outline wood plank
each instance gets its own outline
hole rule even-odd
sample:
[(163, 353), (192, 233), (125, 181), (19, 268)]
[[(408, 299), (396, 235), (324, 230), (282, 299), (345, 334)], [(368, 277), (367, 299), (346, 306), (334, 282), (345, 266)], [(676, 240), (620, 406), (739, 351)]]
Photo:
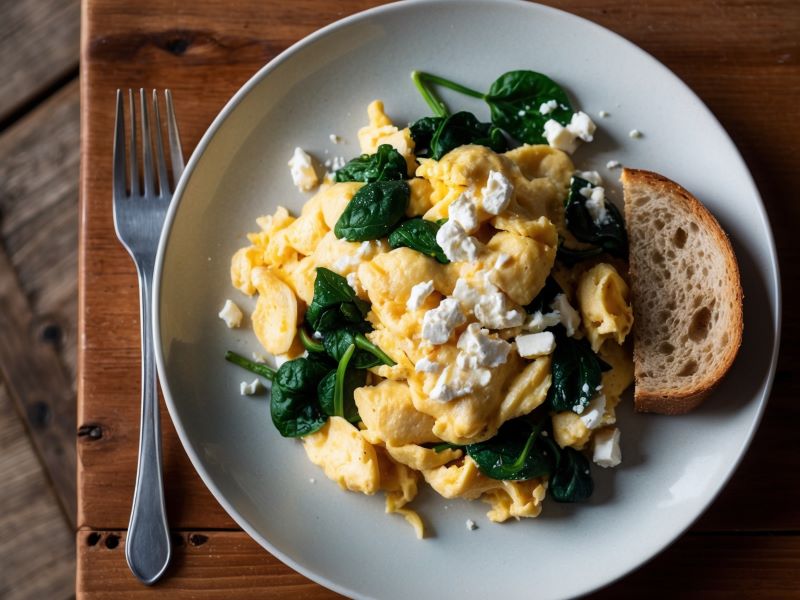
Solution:
[(0, 124), (22, 109), (24, 105), (46, 92), (52, 85), (75, 71), (78, 63), (79, 47), (80, 5), (79, 0), (37, 0), (22, 2), (4, 2), (0, 11), (0, 55), (3, 59), (0, 63)]
[[(81, 350), (83, 362), (81, 424), (98, 424), (108, 433), (99, 441), (81, 441), (81, 525), (118, 528), (126, 527), (134, 472), (138, 399), (138, 316), (136, 281), (131, 262), (113, 236), (110, 213), (110, 169), (94, 167), (109, 164), (113, 118), (113, 92), (115, 86), (173, 86), (185, 147), (191, 148), (224, 102), (260, 65), (295, 39), (328, 22), (372, 3), (351, 0), (333, 5), (309, 2), (265, 8), (262, 3), (241, 3), (234, 14), (213, 1), (194, 3), (165, 25), (171, 5), (154, 0), (133, 10), (118, 2), (95, 0), (86, 4), (84, 52), (84, 121), (82, 289), (83, 315)], [(784, 287), (789, 292), (798, 289), (799, 258), (793, 244), (793, 224), (800, 221), (800, 204), (783, 201), (783, 190), (792, 189), (798, 165), (797, 153), (787, 152), (800, 129), (792, 117), (800, 84), (798, 13), (789, 1), (730, 2), (723, 8), (703, 3), (683, 3), (678, 11), (673, 0), (653, 0), (635, 8), (620, 0), (599, 5), (589, 0), (575, 0), (557, 5), (608, 26), (662, 59), (703, 96), (745, 151), (771, 214), (783, 262)], [(783, 475), (800, 469), (800, 454), (790, 451), (774, 452), (774, 442), (787, 449), (793, 445), (793, 416), (798, 416), (798, 382), (790, 375), (797, 361), (798, 317), (787, 315), (783, 357), (771, 402), (759, 435), (739, 472), (700, 524), (703, 529), (800, 529), (800, 512), (793, 510), (800, 490)], [(234, 526), (192, 472), (169, 424), (165, 422), (165, 455), (170, 516), (175, 526), (185, 528), (226, 528)], [(756, 512), (748, 507), (767, 504), (774, 509)], [(106, 334), (113, 326), (118, 333), (111, 338)]]
[[(124, 557), (124, 531), (86, 531), (77, 533), (78, 560), (77, 600), (97, 600), (127, 597), (135, 594), (137, 598), (183, 598), (225, 599), (233, 597), (268, 598), (336, 598), (340, 597), (297, 574), (280, 567), (280, 563), (242, 532), (224, 532), (206, 531), (182, 533), (178, 536), (174, 565), (166, 578), (152, 588), (142, 587), (129, 573)], [(660, 597), (711, 599), (746, 598), (757, 600), (800, 598), (800, 570), (790, 568), (800, 562), (800, 537), (759, 535), (740, 537), (721, 535), (691, 535), (683, 538), (642, 569), (590, 597), (600, 600), (606, 598), (637, 598)], [(720, 561), (708, 562), (708, 556), (720, 556)]]
[(35, 452), (4, 386), (0, 382), (0, 482), (0, 550), (0, 597), (9, 600), (33, 600), (41, 598), (59, 600), (71, 597), (74, 590), (76, 563), (73, 532), (63, 515), (58, 501), (49, 485)]
[[(74, 177), (77, 170), (77, 87), (74, 83), (6, 132), (0, 139), (0, 204), (4, 217), (0, 231), (9, 253), (0, 245), (0, 329), (3, 339), (0, 349), (0, 368), (11, 395), (17, 404), (70, 523), (75, 524), (76, 512), (75, 394), (72, 383), (51, 341), (48, 326), (57, 319), (41, 316), (63, 311), (57, 321), (74, 325), (75, 260), (76, 190)], [(25, 291), (31, 293), (36, 301), (32, 306)], [(28, 283), (26, 291), (20, 283), (21, 276)]]
[(142, 599), (168, 597), (175, 600), (200, 598), (226, 600), (230, 598), (247, 598), (270, 599), (285, 598), (315, 600), (341, 597), (287, 568), (242, 532), (212, 531), (181, 532), (173, 535), (173, 561), (166, 576), (153, 587), (144, 587), (131, 575), (124, 558), (125, 531), (100, 531), (82, 530), (77, 533), (78, 562), (76, 591), (78, 600), (97, 600), (135, 596)]

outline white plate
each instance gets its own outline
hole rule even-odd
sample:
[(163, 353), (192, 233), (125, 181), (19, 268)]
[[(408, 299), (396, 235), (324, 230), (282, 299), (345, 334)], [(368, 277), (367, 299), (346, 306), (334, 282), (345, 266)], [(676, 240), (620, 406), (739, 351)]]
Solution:
[[(771, 233), (757, 190), (735, 146), (703, 103), (663, 65), (625, 40), (595, 24), (557, 10), (522, 2), (479, 0), (458, 3), (430, 0), (384, 6), (340, 21), (299, 42), (257, 73), (224, 108), (194, 151), (170, 212), (158, 255), (156, 294), (158, 367), (169, 410), (186, 451), (208, 487), (234, 520), (266, 549), (303, 574), (345, 595), (366, 598), (557, 598), (586, 593), (625, 574), (659, 552), (696, 519), (730, 477), (750, 441), (765, 404), (775, 364), (780, 312), (777, 267)], [(227, 297), (251, 307), (229, 284), (229, 258), (254, 228), (254, 219), (283, 203), (296, 211), (307, 198), (293, 188), (286, 163), (297, 145), (319, 158), (358, 155), (355, 131), (366, 122), (366, 103), (381, 97), (391, 117), (402, 124), (430, 113), (408, 77), (413, 68), (437, 73), (477, 89), (486, 89), (499, 74), (512, 69), (532, 69), (549, 74), (569, 91), (576, 105), (593, 116), (606, 109), (595, 141), (574, 154), (579, 169), (595, 168), (612, 181), (619, 173), (605, 170), (607, 160), (657, 171), (677, 180), (703, 200), (732, 237), (741, 268), (746, 300), (744, 344), (731, 374), (715, 394), (694, 414), (676, 418), (636, 415), (628, 408), (620, 412), (624, 465), (610, 472), (595, 468), (597, 489), (590, 503), (571, 507), (547, 501), (540, 518), (497, 525), (488, 522), (481, 502), (446, 501), (426, 492), (415, 503), (427, 523), (431, 537), (419, 542), (401, 516), (385, 516), (383, 498), (343, 492), (307, 460), (299, 442), (280, 438), (269, 420), (268, 397), (240, 398), (237, 384), (249, 375), (222, 360), (226, 348), (249, 354), (259, 346), (247, 327), (231, 331), (215, 316)], [(464, 107), (488, 118), (486, 107), (460, 96), (446, 95), (452, 107)], [(645, 133), (638, 141), (627, 137), (633, 127)], [(341, 134), (345, 143), (334, 145), (327, 136)], [(474, 532), (464, 527), (467, 518), (480, 524)]]

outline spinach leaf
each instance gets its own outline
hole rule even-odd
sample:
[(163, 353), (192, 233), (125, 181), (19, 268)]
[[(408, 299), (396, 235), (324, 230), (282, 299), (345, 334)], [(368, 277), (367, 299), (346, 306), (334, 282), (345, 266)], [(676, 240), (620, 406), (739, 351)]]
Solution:
[(407, 165), (403, 156), (389, 144), (383, 144), (378, 147), (376, 154), (364, 154), (351, 160), (343, 167), (336, 171), (334, 178), (336, 182), (359, 181), (369, 183), (378, 181), (403, 180), (407, 178)]
[(271, 416), (273, 423), (283, 437), (301, 437), (319, 430), (327, 420), (327, 416), (322, 412), (317, 395), (317, 386), (330, 368), (324, 362), (305, 358), (297, 358), (283, 364), (278, 370), (273, 381), (270, 405)]
[[(342, 414), (336, 416), (341, 416), (353, 424), (361, 420), (354, 401), (354, 392), (356, 388), (366, 385), (366, 371), (355, 368), (350, 365), (346, 370), (343, 381), (342, 396)], [(336, 393), (336, 378), (338, 369), (333, 369), (320, 382), (318, 388), (319, 401), (323, 411), (330, 416), (336, 415), (335, 399)]]
[(305, 327), (301, 326), (299, 329), (299, 336), (302, 344), (309, 353), (317, 353), (326, 352), (323, 343), (315, 339), (308, 334)]
[(567, 336), (563, 326), (559, 325), (553, 329), (556, 339), (556, 347), (552, 354), (551, 372), (552, 382), (547, 394), (547, 403), (552, 410), (559, 411), (571, 410), (577, 412), (576, 407), (586, 407), (601, 381), (603, 369), (609, 366), (592, 352), (589, 342), (585, 339), (577, 339)]
[(444, 119), (444, 117), (431, 116), (433, 117), (423, 117), (409, 125), (410, 134), (415, 144), (415, 155), (419, 157), (426, 157), (430, 142), (434, 134), (441, 123)]
[(449, 260), (436, 240), (436, 234), (441, 226), (435, 222), (419, 218), (414, 218), (401, 223), (389, 236), (388, 241), (391, 248), (408, 247), (428, 256), (435, 258), (439, 263), (448, 264)]
[(442, 120), (431, 138), (428, 153), (431, 158), (437, 160), (455, 148), (468, 144), (474, 144), (486, 146), (497, 152), (503, 152), (508, 149), (507, 142), (501, 131), (490, 123), (481, 123), (472, 113), (461, 111), (447, 117)]
[(517, 419), (505, 423), (494, 437), (486, 441), (466, 446), (466, 452), (476, 463), (483, 474), (493, 479), (504, 480), (526, 480), (550, 474), (550, 463), (536, 443), (542, 425), (531, 428), (526, 420)]
[(550, 438), (542, 438), (549, 447), (549, 454), (556, 457), (555, 464), (548, 483), (548, 491), (556, 502), (566, 503), (583, 502), (593, 494), (594, 486), (590, 471), (589, 461), (582, 453), (570, 447), (561, 448)]
[(358, 369), (365, 369), (382, 364), (393, 366), (397, 364), (377, 346), (368, 340), (362, 333), (350, 328), (344, 328), (327, 333), (324, 338), (324, 347), (329, 356), (339, 362), (350, 345), (355, 345), (357, 349), (352, 360), (352, 366)]
[(587, 198), (581, 194), (581, 190), (588, 187), (593, 188), (597, 186), (582, 178), (573, 176), (571, 183), (565, 211), (567, 229), (580, 241), (594, 245), (614, 256), (626, 258), (628, 253), (628, 241), (622, 216), (616, 206), (611, 202), (606, 202), (605, 206), (607, 215), (605, 220), (599, 224), (595, 223), (586, 205)]
[[(570, 122), (573, 111), (569, 100), (563, 89), (546, 75), (528, 70), (518, 70), (505, 73), (492, 83), (488, 93), (483, 97), (489, 105), (493, 124), (503, 129), (513, 137), (521, 142), (532, 144), (547, 143), (544, 133), (544, 123), (552, 118), (565, 126)], [(539, 110), (540, 106), (553, 99), (558, 105), (549, 114), (542, 114)]]
[(364, 319), (369, 310), (369, 304), (356, 296), (355, 292), (348, 284), (346, 278), (326, 268), (317, 267), (313, 299), (306, 312), (305, 319), (314, 330), (323, 333), (348, 325), (353, 327), (369, 329), (369, 325)]
[(334, 233), (337, 238), (342, 238), (352, 241), (361, 241), (372, 240), (387, 236), (397, 223), (404, 217), (410, 195), (410, 189), (405, 181), (378, 181), (367, 184), (358, 190), (341, 215), (334, 228)]
[(232, 351), (227, 351), (225, 355), (225, 360), (263, 377), (271, 381), (273, 381), (276, 371), (267, 365), (262, 363), (258, 363), (247, 358)]
[[(495, 80), (486, 94), (466, 87), (450, 80), (427, 73), (414, 71), (411, 78), (425, 100), (438, 117), (445, 117), (448, 113), (447, 108), (429, 84), (437, 84), (466, 95), (486, 101), (489, 106), (493, 126), (504, 130), (519, 141), (533, 144), (546, 142), (544, 135), (544, 123), (552, 118), (563, 125), (570, 123), (573, 111), (568, 97), (563, 89), (546, 75), (528, 70), (518, 70), (505, 73)], [(542, 114), (539, 109), (541, 105), (552, 100), (556, 102), (556, 106), (550, 113)], [(426, 123), (420, 129), (422, 140), (430, 124)]]
[(549, 276), (548, 277), (543, 288), (530, 304), (524, 307), (528, 314), (539, 312), (545, 313), (550, 312), (550, 305), (558, 294), (563, 293), (563, 290), (553, 277)]

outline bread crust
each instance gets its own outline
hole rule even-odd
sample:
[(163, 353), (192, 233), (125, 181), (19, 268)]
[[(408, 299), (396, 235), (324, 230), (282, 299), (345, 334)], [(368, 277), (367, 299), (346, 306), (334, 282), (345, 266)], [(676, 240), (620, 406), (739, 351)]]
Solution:
[[(625, 216), (628, 223), (632, 222), (632, 208), (627, 187), (647, 188), (654, 195), (669, 196), (676, 209), (688, 212), (710, 234), (723, 258), (725, 266), (726, 296), (734, 298), (735, 309), (731, 317), (728, 331), (730, 342), (726, 347), (718, 349), (722, 352), (718, 366), (698, 382), (685, 388), (665, 389), (646, 388), (641, 383), (638, 376), (641, 349), (634, 334), (634, 354), (635, 372), (634, 405), (637, 412), (650, 412), (671, 415), (687, 413), (699, 405), (721, 381), (732, 365), (741, 344), (743, 329), (743, 295), (738, 265), (729, 239), (717, 221), (702, 203), (680, 185), (661, 175), (649, 171), (625, 168), (622, 172), (621, 179), (625, 193)], [(630, 270), (631, 279), (635, 281), (637, 266), (635, 257), (631, 253)]]

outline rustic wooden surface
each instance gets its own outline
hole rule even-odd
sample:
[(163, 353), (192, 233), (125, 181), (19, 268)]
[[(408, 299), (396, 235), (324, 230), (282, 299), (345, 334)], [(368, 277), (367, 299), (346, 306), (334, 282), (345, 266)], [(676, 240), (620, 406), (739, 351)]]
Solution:
[(77, 351), (77, 266), (79, 127), (78, 69), (80, 9), (78, 0), (29, 0), (0, 3), (0, 220), (0, 482), (0, 597), (10, 600), (66, 599), (75, 596), (75, 565), (74, 530), (76, 518), (75, 379)]
[[(242, 534), (209, 495), (188, 462), (166, 417), (164, 443), (169, 519), (179, 536), (195, 533), (208, 539), (201, 545), (183, 544), (167, 580), (149, 590), (141, 587), (126, 573), (120, 547), (110, 549), (98, 540), (123, 535), (129, 515), (138, 431), (138, 295), (132, 263), (113, 235), (110, 198), (110, 165), (114, 91), (117, 87), (172, 87), (186, 151), (190, 150), (226, 100), (255, 70), (288, 45), (320, 26), (378, 2), (370, 0), (273, 2), (243, 0), (235, 5), (209, 0), (177, 5), (170, 0), (152, 0), (136, 3), (107, 0), (86, 0), (83, 9), (81, 98), (82, 102), (80, 363), (78, 429), (93, 434), (79, 437), (78, 594), (80, 598), (143, 596), (214, 598), (232, 594), (259, 597), (326, 597), (330, 594), (282, 566)], [(740, 147), (759, 185), (775, 230), (786, 298), (797, 288), (800, 259), (794, 238), (800, 210), (792, 192), (800, 163), (793, 149), (800, 132), (795, 102), (800, 94), (800, 10), (793, 0), (737, 1), (714, 3), (660, 0), (632, 4), (619, 0), (599, 4), (591, 0), (572, 0), (554, 4), (604, 25), (652, 53), (685, 80), (712, 109)], [(798, 360), (798, 318), (790, 312), (785, 319), (781, 356), (774, 391), (760, 431), (736, 476), (690, 533), (639, 571), (599, 593), (597, 597), (637, 597), (655, 589), (683, 596), (721, 597), (736, 594), (757, 598), (800, 597), (800, 487), (793, 475), (800, 469), (800, 455), (795, 448), (800, 384), (792, 375)]]

